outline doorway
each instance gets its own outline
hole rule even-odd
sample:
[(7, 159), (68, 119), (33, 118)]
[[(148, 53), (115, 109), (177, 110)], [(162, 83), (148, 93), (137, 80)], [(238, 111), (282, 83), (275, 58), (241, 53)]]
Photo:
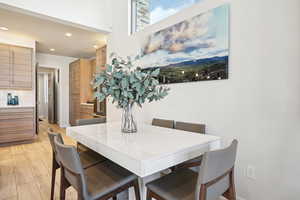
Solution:
[(59, 70), (54, 68), (40, 67), (38, 67), (37, 74), (37, 111), (38, 121), (45, 121), (51, 124), (56, 124), (58, 121), (58, 105), (57, 107), (58, 98), (57, 100), (58, 94), (58, 90), (57, 90), (59, 82)]

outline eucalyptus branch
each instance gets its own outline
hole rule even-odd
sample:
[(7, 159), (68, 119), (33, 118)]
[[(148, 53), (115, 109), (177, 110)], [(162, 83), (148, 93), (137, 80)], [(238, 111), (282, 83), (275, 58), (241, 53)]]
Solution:
[[(134, 61), (131, 57), (127, 57), (127, 60), (123, 59), (115, 54), (112, 54), (112, 60), (111, 64), (106, 65), (106, 70), (101, 73), (96, 73), (93, 83), (94, 88), (99, 88), (95, 94), (96, 99), (101, 102), (107, 97), (112, 97), (113, 103), (117, 103), (117, 106), (123, 108), (127, 107), (130, 104), (136, 104), (140, 106), (147, 101), (150, 102), (160, 100), (167, 96), (169, 91), (169, 88), (163, 86), (159, 86), (159, 82), (157, 78), (160, 72), (159, 68), (151, 71), (143, 72), (141, 68), (134, 66)], [(137, 59), (140, 57), (136, 57)]]

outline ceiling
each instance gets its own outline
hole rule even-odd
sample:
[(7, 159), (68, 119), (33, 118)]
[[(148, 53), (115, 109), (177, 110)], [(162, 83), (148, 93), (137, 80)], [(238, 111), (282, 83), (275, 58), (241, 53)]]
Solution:
[[(37, 41), (37, 52), (42, 53), (80, 58), (90, 58), (95, 56), (95, 45), (102, 48), (106, 43), (106, 34), (94, 31), (83, 29), (44, 19), (29, 15), (0, 8), (0, 27), (6, 27), (10, 30), (4, 32), (10, 33), (19, 37), (24, 38), (28, 38), (33, 39)], [(70, 37), (64, 36), (66, 33), (70, 33), (73, 35)], [(50, 49), (55, 49), (55, 51), (50, 51)]]

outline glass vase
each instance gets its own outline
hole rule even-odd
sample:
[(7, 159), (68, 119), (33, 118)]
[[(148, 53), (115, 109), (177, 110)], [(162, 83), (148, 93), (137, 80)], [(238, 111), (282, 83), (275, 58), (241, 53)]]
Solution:
[(133, 133), (137, 132), (137, 127), (133, 114), (133, 104), (128, 104), (124, 109), (123, 107), (122, 118), (121, 131), (124, 133)]

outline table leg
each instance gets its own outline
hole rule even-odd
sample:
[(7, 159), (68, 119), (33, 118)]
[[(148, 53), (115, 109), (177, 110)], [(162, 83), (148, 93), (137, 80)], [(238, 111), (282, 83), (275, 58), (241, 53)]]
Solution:
[[(146, 177), (139, 177), (138, 181), (139, 181), (140, 190), (141, 196), (141, 200), (146, 200), (146, 194), (147, 190), (146, 187), (146, 183), (150, 182), (151, 181), (161, 177), (161, 173), (160, 172)], [(129, 190), (129, 200), (135, 200), (135, 195), (134, 190), (135, 189), (131, 188)]]

